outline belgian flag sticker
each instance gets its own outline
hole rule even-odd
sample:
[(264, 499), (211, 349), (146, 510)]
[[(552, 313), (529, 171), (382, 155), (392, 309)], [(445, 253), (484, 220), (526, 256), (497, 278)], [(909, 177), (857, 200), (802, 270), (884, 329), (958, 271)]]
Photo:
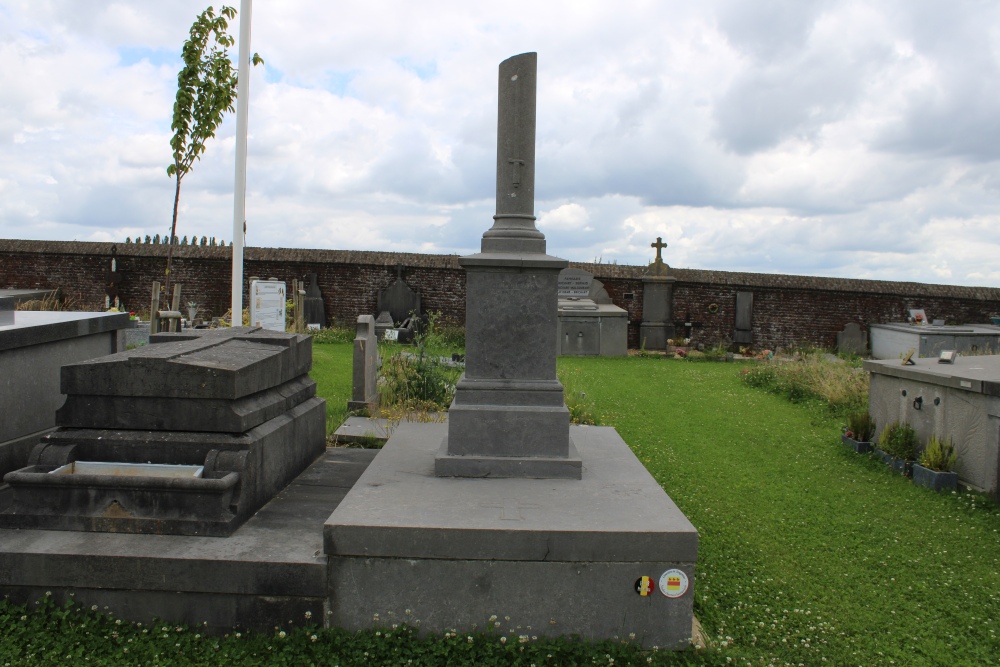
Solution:
[(659, 580), (659, 588), (662, 594), (669, 598), (676, 598), (680, 597), (686, 593), (689, 583), (687, 575), (682, 571), (678, 569), (670, 569), (663, 573)]
[(655, 589), (655, 585), (653, 579), (647, 576), (643, 576), (636, 580), (634, 585), (635, 591), (641, 596), (650, 596)]

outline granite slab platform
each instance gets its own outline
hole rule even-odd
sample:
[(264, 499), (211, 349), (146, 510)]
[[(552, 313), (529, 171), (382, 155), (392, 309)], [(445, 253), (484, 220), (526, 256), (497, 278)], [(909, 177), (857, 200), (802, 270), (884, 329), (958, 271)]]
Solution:
[[(635, 636), (642, 645), (686, 649), (691, 640), (694, 569), (697, 553), (698, 533), (612, 428), (572, 426), (571, 435), (583, 462), (582, 479), (462, 478), (436, 477), (433, 459), (447, 431), (447, 425), (404, 423), (397, 429), (359, 481), (326, 522), (323, 547), (329, 556), (331, 624), (353, 629), (369, 627), (392, 618), (420, 619), (424, 631), (482, 628), (491, 615), (510, 616), (509, 627), (533, 628), (528, 634), (574, 634), (595, 639)], [(678, 596), (670, 597), (655, 589), (645, 596), (636, 591), (644, 577), (656, 583), (674, 569), (689, 583)]]
[(210, 631), (221, 633), (237, 628), (274, 632), (274, 626), (303, 625), (309, 610), (312, 623), (321, 623), (329, 596), (326, 558), (322, 547), (324, 522), (375, 456), (375, 450), (330, 448), (273, 499), (228, 538), (13, 529), (0, 529), (0, 592), (19, 602), (35, 600), (50, 590), (60, 603), (69, 597), (86, 606), (97, 605), (126, 620), (147, 622), (157, 617), (174, 624), (206, 625)]

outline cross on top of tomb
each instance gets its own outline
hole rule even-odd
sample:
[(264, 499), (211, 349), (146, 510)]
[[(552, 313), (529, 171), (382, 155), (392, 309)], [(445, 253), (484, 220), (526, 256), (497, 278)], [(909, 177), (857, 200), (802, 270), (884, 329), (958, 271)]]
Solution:
[(651, 247), (656, 249), (656, 256), (653, 265), (653, 275), (666, 275), (666, 270), (667, 266), (663, 261), (661, 252), (663, 248), (667, 247), (668, 244), (662, 241), (662, 237), (657, 237), (656, 242), (651, 244)]

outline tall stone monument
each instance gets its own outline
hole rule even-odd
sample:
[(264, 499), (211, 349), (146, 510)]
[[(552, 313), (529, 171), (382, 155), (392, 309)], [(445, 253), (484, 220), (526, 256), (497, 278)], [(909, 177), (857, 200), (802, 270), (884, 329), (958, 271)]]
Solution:
[(351, 630), (415, 618), (423, 631), (471, 631), (503, 616), (506, 628), (520, 627), (525, 635), (578, 635), (590, 639), (632, 638), (644, 647), (683, 649), (690, 645), (697, 532), (612, 428), (571, 425), (556, 372), (558, 275), (567, 262), (546, 254), (545, 239), (533, 224), (536, 53), (512, 57), (500, 64), (496, 213), (493, 226), (483, 235), (481, 253), (459, 259), (467, 271), (466, 372), (459, 382), (447, 424), (402, 423), (324, 525), (324, 551), (329, 557), (329, 623)]
[(556, 377), (558, 278), (569, 262), (546, 254), (545, 236), (534, 225), (535, 117), (537, 54), (529, 53), (510, 58), (500, 64), (497, 151), (496, 209), (493, 226), (483, 234), (480, 253), (458, 259), (467, 272), (466, 341), (466, 368), (449, 411), (448, 434), (434, 463), (437, 476), (482, 477), (547, 477), (580, 478), (581, 461), (569, 437), (569, 412), (564, 403), (563, 388)]
[(663, 242), (661, 237), (657, 237), (657, 241), (650, 246), (656, 249), (656, 257), (643, 276), (643, 318), (640, 328), (640, 345), (647, 350), (666, 350), (667, 340), (674, 337), (675, 329), (673, 322), (673, 286), (676, 278), (670, 275), (669, 267), (662, 259), (661, 251), (668, 245)]

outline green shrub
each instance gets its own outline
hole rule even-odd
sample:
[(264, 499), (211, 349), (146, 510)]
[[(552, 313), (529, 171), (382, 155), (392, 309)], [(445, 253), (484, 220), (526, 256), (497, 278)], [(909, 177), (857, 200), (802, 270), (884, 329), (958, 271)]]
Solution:
[(851, 413), (848, 417), (847, 422), (847, 435), (860, 442), (870, 441), (875, 432), (876, 428), (875, 422), (871, 416), (867, 411)]
[(931, 470), (942, 472), (950, 472), (956, 463), (957, 457), (954, 446), (949, 436), (943, 441), (939, 439), (934, 435), (930, 439), (919, 459), (920, 465)]
[(570, 412), (570, 422), (575, 424), (590, 425), (600, 425), (602, 421), (602, 416), (598, 413), (594, 399), (578, 388), (577, 378), (578, 374), (559, 370), (558, 377), (564, 388), (564, 401)]
[(449, 317), (444, 316), (438, 311), (428, 311), (425, 331), (418, 337), (417, 344), (435, 351), (464, 353), (465, 349), (465, 328), (460, 322)]
[(916, 434), (913, 428), (907, 424), (896, 421), (888, 425), (881, 435), (879, 441), (879, 448), (897, 459), (914, 460), (918, 443)]
[(378, 376), (377, 383), (380, 405), (385, 406), (397, 405), (422, 410), (447, 410), (455, 393), (455, 385), (462, 372), (461, 368), (444, 365), (438, 357), (425, 354), (421, 350), (416, 354), (405, 351), (400, 345), (387, 344), (379, 347), (382, 363)]

